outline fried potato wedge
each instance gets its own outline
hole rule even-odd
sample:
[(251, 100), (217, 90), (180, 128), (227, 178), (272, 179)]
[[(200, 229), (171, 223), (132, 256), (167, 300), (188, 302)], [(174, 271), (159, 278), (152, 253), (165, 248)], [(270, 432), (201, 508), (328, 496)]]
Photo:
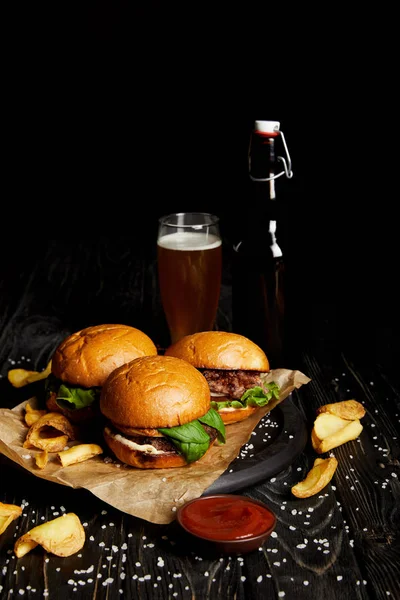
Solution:
[(66, 435), (55, 436), (53, 432), (45, 432), (41, 430), (36, 431), (32, 432), (29, 438), (24, 441), (23, 447), (31, 449), (33, 448), (45, 450), (48, 452), (58, 452), (64, 450), (68, 442), (68, 436)]
[(67, 557), (81, 550), (85, 542), (85, 534), (84, 529), (78, 517), (75, 513), (67, 513), (67, 514), (42, 524), (34, 528), (22, 536), (15, 542), (14, 549), (17, 558), (21, 558), (39, 544), (48, 552), (61, 557)]
[(45, 369), (41, 372), (32, 370), (28, 370), (19, 368), (15, 369), (8, 370), (8, 380), (14, 387), (19, 388), (23, 387), (28, 384), (47, 378), (51, 372), (51, 362), (50, 360)]
[(39, 453), (35, 456), (35, 460), (37, 467), (41, 469), (45, 468), (48, 462), (49, 455), (47, 450), (43, 450), (43, 451)]
[(315, 451), (317, 451), (318, 448), (321, 442), (321, 441), (317, 436), (315, 432), (315, 431), (314, 427), (311, 431), (311, 443), (314, 450)]
[[(64, 449), (69, 439), (74, 441), (75, 437), (75, 432), (74, 428), (68, 419), (64, 415), (54, 412), (48, 412), (33, 423), (29, 429), (23, 446), (27, 448), (37, 448), (51, 452), (58, 452)], [(65, 435), (56, 435), (61, 432)]]
[(316, 450), (317, 454), (322, 454), (347, 442), (355, 439), (362, 433), (363, 427), (358, 419), (353, 421), (348, 421), (346, 426), (323, 439)]
[(68, 466), (82, 462), (87, 460), (95, 456), (103, 453), (103, 449), (99, 445), (91, 443), (85, 444), (79, 444), (68, 449), (60, 452), (59, 451), (57, 455), (63, 467)]
[(317, 409), (317, 414), (319, 414), (327, 412), (336, 416), (342, 419), (353, 420), (360, 419), (366, 415), (366, 411), (362, 404), (354, 400), (346, 400), (338, 402), (327, 404), (322, 406)]
[(5, 531), (12, 521), (18, 518), (22, 513), (22, 508), (19, 506), (11, 504), (7, 504), (0, 502), (0, 535)]
[(330, 413), (326, 412), (318, 415), (315, 420), (313, 428), (316, 436), (320, 440), (322, 440), (348, 425), (349, 421), (336, 416)]
[(337, 458), (332, 457), (324, 459), (316, 459), (313, 466), (304, 480), (298, 483), (290, 489), (293, 495), (299, 498), (307, 498), (321, 492), (324, 487), (330, 482), (334, 474), (338, 464)]
[(45, 415), (49, 411), (45, 410), (33, 409), (28, 402), (25, 407), (25, 417), (24, 417), (26, 425), (29, 427), (35, 423), (41, 417)]

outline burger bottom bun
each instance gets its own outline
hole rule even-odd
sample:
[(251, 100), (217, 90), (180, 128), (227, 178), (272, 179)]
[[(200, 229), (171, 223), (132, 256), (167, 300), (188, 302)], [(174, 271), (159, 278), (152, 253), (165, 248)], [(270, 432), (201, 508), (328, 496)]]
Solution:
[(144, 469), (157, 469), (179, 467), (185, 466), (188, 464), (184, 457), (173, 450), (159, 454), (152, 454), (136, 449), (131, 448), (119, 441), (113, 436), (108, 433), (108, 427), (103, 430), (104, 440), (113, 453), (121, 462), (134, 467)]
[(251, 415), (259, 409), (256, 407), (246, 406), (248, 407), (225, 411), (218, 411), (224, 424), (231, 424), (242, 421), (246, 419)]

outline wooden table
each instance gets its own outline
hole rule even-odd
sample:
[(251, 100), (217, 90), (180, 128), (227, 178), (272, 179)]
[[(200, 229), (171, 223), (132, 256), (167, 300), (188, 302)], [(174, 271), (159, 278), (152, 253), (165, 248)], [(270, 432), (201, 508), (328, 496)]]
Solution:
[[(123, 513), (81, 489), (71, 489), (33, 476), (4, 456), (0, 460), (0, 501), (23, 506), (23, 513), (0, 537), (0, 598), (67, 598), (230, 599), (343, 599), (394, 600), (400, 598), (400, 556), (399, 535), (400, 513), (399, 376), (381, 345), (379, 353), (366, 348), (366, 337), (356, 344), (353, 335), (343, 336), (343, 321), (328, 301), (296, 316), (301, 325), (292, 342), (289, 368), (298, 369), (311, 378), (311, 382), (294, 392), (291, 399), (306, 421), (309, 434), (319, 405), (354, 398), (364, 405), (367, 412), (362, 420), (363, 430), (359, 438), (333, 450), (339, 464), (332, 482), (319, 494), (301, 501), (289, 492), (292, 485), (304, 478), (316, 457), (310, 442), (285, 470), (242, 491), (245, 495), (265, 501), (278, 516), (274, 534), (259, 550), (243, 556), (215, 556), (203, 554), (183, 536), (176, 522), (160, 526)], [(9, 368), (43, 369), (57, 344), (68, 334), (90, 324), (120, 322), (140, 327), (162, 347), (168, 338), (156, 286), (156, 266), (152, 243), (141, 244), (125, 239), (62, 239), (44, 239), (5, 251), (0, 280), (0, 407), (11, 408), (32, 395), (34, 388), (13, 389), (6, 378)], [(87, 540), (82, 551), (66, 559), (45, 553), (40, 546), (19, 560), (13, 553), (14, 540), (35, 525), (65, 513), (75, 512), (83, 523)], [(229, 268), (224, 274), (218, 322), (219, 329), (231, 328)]]

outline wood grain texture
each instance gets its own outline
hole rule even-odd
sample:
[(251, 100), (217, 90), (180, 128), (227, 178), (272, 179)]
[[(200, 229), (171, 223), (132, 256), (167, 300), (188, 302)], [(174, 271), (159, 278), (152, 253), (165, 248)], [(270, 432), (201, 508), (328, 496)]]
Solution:
[[(293, 345), (289, 368), (296, 368), (312, 378), (310, 383), (293, 393), (292, 399), (311, 429), (319, 405), (354, 398), (366, 407), (361, 437), (332, 451), (339, 463), (332, 482), (319, 494), (307, 499), (294, 498), (289, 488), (304, 478), (316, 457), (310, 442), (288, 469), (242, 492), (267, 503), (278, 516), (275, 533), (259, 550), (244, 556), (216, 556), (182, 532), (175, 522), (168, 525), (156, 525), (117, 511), (83, 490), (56, 485), (34, 477), (0, 455), (0, 501), (23, 506), (23, 514), (0, 537), (0, 600), (13, 597), (85, 598), (196, 599), (260, 600), (271, 599), (377, 600), (400, 599), (400, 432), (400, 377), (389, 367), (345, 336), (339, 326), (340, 316), (328, 304), (320, 303), (308, 333)], [(32, 395), (36, 386), (16, 390), (7, 381), (7, 371), (14, 366), (43, 369), (59, 341), (72, 331), (94, 323), (123, 322), (141, 328), (162, 347), (167, 335), (157, 288), (156, 265), (152, 250), (128, 239), (50, 240), (33, 248), (20, 249), (0, 271), (0, 406), (11, 407)], [(84, 525), (87, 540), (81, 552), (66, 559), (48, 555), (39, 547), (17, 560), (12, 549), (16, 539), (35, 525), (70, 511), (76, 512)], [(225, 271), (217, 326), (230, 330), (230, 268)]]

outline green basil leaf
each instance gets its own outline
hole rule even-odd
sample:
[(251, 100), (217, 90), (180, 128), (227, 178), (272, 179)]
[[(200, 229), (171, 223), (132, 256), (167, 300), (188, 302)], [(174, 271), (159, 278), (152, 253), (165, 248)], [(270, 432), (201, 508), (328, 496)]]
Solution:
[(192, 442), (201, 444), (202, 443), (209, 442), (209, 436), (201, 425), (196, 419), (186, 424), (179, 426), (168, 428), (157, 428), (162, 434), (167, 436), (178, 441), (190, 443)]
[(61, 407), (70, 410), (76, 410), (90, 406), (95, 401), (98, 394), (98, 388), (83, 388), (72, 386), (70, 387), (63, 383), (59, 388), (56, 399), (57, 404)]
[(202, 426), (199, 421), (195, 420), (191, 422), (180, 426), (168, 428), (159, 428), (158, 431), (165, 435), (185, 457), (188, 463), (198, 460), (202, 457), (209, 448), (210, 438)]
[(226, 436), (225, 426), (218, 412), (211, 408), (203, 417), (181, 426), (166, 428), (160, 428), (157, 430), (170, 439), (175, 446), (185, 457), (188, 463), (197, 461), (205, 454), (209, 447), (210, 439), (208, 435), (200, 423), (208, 425), (216, 429), (218, 433), (218, 442), (225, 443)]
[(206, 414), (198, 418), (198, 421), (212, 427), (217, 430), (218, 434), (218, 441), (224, 444), (226, 440), (226, 432), (225, 425), (219, 413), (212, 407)]
[(198, 460), (208, 451), (209, 445), (210, 440), (203, 444), (193, 443), (181, 442), (175, 439), (171, 439), (171, 440), (177, 448), (185, 457), (188, 463), (194, 462)]

